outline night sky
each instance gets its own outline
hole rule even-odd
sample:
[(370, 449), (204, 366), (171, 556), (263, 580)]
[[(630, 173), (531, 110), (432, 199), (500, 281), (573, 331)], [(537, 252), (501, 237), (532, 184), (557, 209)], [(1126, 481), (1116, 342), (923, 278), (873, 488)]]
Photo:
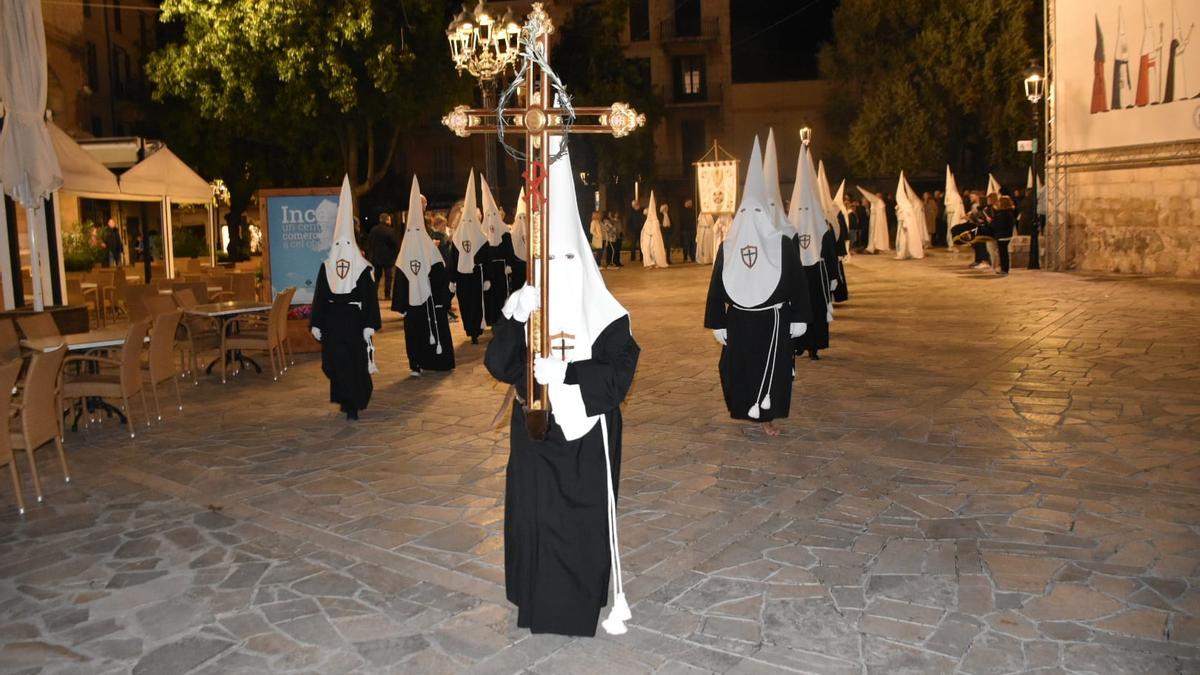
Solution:
[(821, 44), (829, 39), (831, 32), (831, 18), (839, 0), (730, 0), (732, 52), (732, 74), (734, 82), (739, 83), (810, 79), (818, 78), (818, 54)]

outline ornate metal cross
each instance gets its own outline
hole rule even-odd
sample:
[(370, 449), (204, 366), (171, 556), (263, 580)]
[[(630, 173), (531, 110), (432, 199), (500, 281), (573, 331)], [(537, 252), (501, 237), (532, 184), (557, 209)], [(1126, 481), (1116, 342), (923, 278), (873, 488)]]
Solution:
[(521, 35), (524, 80), (522, 89), (525, 107), (502, 108), (503, 120), (496, 110), (456, 106), (441, 122), (458, 136), (504, 132), (524, 135), (526, 169), (522, 175), (526, 181), (526, 201), (529, 231), (526, 238), (528, 246), (527, 282), (540, 290), (542, 309), (532, 314), (527, 324), (526, 421), (531, 438), (542, 440), (547, 432), (550, 405), (547, 387), (536, 385), (533, 373), (534, 357), (550, 357), (548, 270), (546, 264), (549, 249), (548, 222), (550, 196), (548, 186), (549, 167), (554, 158), (550, 157), (548, 135), (573, 133), (608, 134), (620, 138), (645, 124), (645, 118), (625, 103), (614, 103), (607, 107), (573, 107), (574, 120), (569, 109), (552, 105), (551, 72), (541, 64), (549, 63), (549, 38), (555, 27), (540, 3), (534, 3)]

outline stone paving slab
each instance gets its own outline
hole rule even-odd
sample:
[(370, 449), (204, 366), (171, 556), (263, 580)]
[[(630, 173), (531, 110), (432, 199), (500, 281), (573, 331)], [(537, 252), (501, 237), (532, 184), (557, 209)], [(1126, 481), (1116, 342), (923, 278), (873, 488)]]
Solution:
[(502, 506), (508, 431), (486, 427), (504, 395), (480, 365), (482, 352), (456, 333), (459, 367), (454, 374), (406, 378), (401, 332), (393, 314), (379, 335), (375, 399), (357, 424), (346, 423), (325, 403), (326, 385), (314, 356), (302, 356), (279, 382), (244, 372), (223, 386), (210, 378), (184, 392), (185, 408), (131, 440), (107, 421), (66, 437), (74, 481), (64, 486), (52, 452), (38, 453), (48, 501), (17, 517), (7, 482), (0, 482), (0, 673), (778, 673), (1200, 672), (1200, 354), (1200, 283), (1015, 271), (1002, 279), (965, 270), (967, 260), (938, 252), (920, 263), (857, 255), (848, 262), (852, 301), (834, 310), (833, 346), (820, 361), (798, 360), (792, 417), (776, 440), (727, 418), (716, 375), (717, 346), (699, 324), (710, 269), (694, 266), (605, 272), (613, 291), (628, 305), (644, 355), (628, 402), (620, 511), (622, 551), (634, 616), (628, 635), (582, 640), (519, 631), (503, 593)]

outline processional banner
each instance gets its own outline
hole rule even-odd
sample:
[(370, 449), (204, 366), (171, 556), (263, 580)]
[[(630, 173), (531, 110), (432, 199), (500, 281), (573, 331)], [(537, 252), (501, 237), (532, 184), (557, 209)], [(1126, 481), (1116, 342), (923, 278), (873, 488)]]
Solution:
[(732, 214), (735, 210), (737, 198), (738, 164), (737, 160), (696, 162), (697, 185), (699, 201), (699, 212), (715, 214)]

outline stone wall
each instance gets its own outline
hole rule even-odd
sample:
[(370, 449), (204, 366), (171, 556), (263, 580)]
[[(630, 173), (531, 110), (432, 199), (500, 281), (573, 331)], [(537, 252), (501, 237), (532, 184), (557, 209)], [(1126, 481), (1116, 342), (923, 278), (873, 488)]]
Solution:
[(1129, 273), (1200, 278), (1200, 161), (1180, 162), (1178, 158), (1161, 157), (1156, 160), (1129, 165), (1076, 165), (1066, 171), (1066, 263), (1069, 268), (1085, 271)]

